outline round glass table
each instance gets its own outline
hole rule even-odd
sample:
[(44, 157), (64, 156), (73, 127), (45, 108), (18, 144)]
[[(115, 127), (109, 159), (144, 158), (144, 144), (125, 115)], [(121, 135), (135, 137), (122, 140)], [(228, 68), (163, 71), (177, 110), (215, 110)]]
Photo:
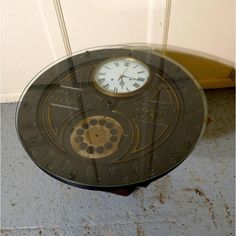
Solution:
[(20, 99), (17, 110), (16, 121), (19, 138), (25, 150), (37, 166), (51, 176), (70, 185), (88, 189), (108, 191), (128, 196), (137, 186), (147, 186), (150, 182), (163, 176), (182, 163), (193, 150), (203, 132), (206, 123), (207, 107), (204, 93), (197, 81), (185, 68), (176, 62), (151, 49), (139, 47), (121, 46), (94, 48), (86, 51), (80, 52), (60, 60), (49, 66), (37, 75), (26, 88)]

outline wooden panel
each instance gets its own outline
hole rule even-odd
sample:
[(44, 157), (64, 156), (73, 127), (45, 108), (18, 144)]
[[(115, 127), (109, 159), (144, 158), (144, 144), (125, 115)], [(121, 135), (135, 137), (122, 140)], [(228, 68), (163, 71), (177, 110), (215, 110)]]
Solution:
[(169, 48), (166, 55), (181, 64), (193, 74), (199, 82), (204, 89), (216, 88), (233, 87), (235, 86), (235, 79), (234, 69), (232, 64), (227, 64), (223, 61), (217, 60), (204, 54), (194, 52), (190, 50), (183, 50), (179, 49)]

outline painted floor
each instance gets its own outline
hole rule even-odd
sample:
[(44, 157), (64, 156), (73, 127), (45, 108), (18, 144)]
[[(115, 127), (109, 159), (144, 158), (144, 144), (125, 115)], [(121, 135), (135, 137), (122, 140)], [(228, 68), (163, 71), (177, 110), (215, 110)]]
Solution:
[(234, 202), (235, 198), (234, 191), (235, 163), (234, 159), (235, 153), (234, 144), (235, 138), (234, 125), (234, 89), (224, 89), (223, 90), (207, 91), (209, 115), (209, 122), (204, 136), (192, 154), (178, 167), (168, 175), (152, 183), (146, 188), (137, 189), (134, 193), (127, 197), (120, 196), (109, 193), (84, 190), (68, 186), (50, 177), (41, 171), (29, 158), (19, 143), (16, 133), (14, 123), (16, 104), (2, 104), (1, 175), (1, 211), (2, 235), (6, 236), (63, 235), (69, 236), (73, 235), (80, 236), (86, 235), (111, 236), (183, 236), (188, 235), (195, 236), (217, 236), (234, 235), (234, 211)]

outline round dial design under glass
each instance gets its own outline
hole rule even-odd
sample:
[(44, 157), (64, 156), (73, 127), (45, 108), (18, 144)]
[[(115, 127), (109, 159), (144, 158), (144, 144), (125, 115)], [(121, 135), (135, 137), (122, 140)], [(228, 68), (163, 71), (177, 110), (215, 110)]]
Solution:
[(147, 66), (141, 62), (135, 59), (131, 58), (119, 58), (117, 59), (109, 60), (98, 67), (95, 73), (95, 77), (94, 78), (96, 87), (104, 92), (115, 96), (122, 95), (127, 95), (131, 94), (144, 87), (147, 82), (148, 82), (150, 74), (149, 70)]

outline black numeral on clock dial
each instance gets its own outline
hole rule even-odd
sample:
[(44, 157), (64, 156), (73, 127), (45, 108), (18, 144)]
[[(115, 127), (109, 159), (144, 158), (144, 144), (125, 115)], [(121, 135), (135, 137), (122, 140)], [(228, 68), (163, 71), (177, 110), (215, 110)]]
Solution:
[(114, 93), (118, 93), (118, 88), (116, 86), (113, 90)]
[(105, 78), (100, 78), (102, 79), (98, 79), (99, 83), (101, 83), (105, 82)]
[(125, 61), (124, 64), (124, 66), (127, 66), (125, 67), (129, 66), (129, 62), (127, 61)]
[(137, 83), (135, 83), (134, 82), (133, 87), (138, 88), (141, 86)]
[(108, 84), (107, 84), (103, 86), (104, 89), (108, 89), (110, 85)]

